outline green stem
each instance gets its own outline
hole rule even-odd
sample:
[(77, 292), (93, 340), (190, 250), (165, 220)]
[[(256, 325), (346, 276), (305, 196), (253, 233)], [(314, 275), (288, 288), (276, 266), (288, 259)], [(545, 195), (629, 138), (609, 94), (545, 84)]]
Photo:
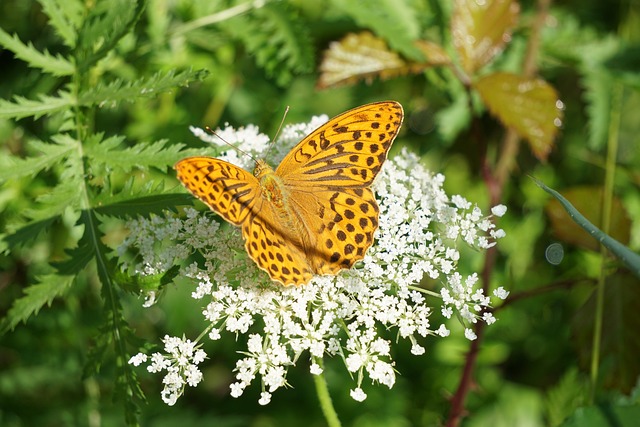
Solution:
[(317, 361), (323, 369), (322, 373), (318, 375), (313, 375), (316, 390), (322, 411), (329, 427), (340, 427), (341, 424), (332, 402), (329, 392), (328, 387), (324, 373), (324, 370), (322, 359), (318, 360)]
[[(605, 179), (603, 194), (602, 229), (605, 234), (609, 235), (615, 170), (618, 147), (618, 143), (620, 119), (620, 109), (622, 93), (622, 89), (620, 84), (615, 84), (612, 92), (610, 121), (609, 125)], [(604, 296), (604, 288), (606, 280), (607, 270), (607, 264), (606, 260), (608, 256), (606, 247), (602, 244), (600, 252), (602, 260), (597, 288), (596, 307), (596, 312), (592, 346), (592, 357), (590, 371), (591, 386), (590, 395), (590, 402), (594, 401), (599, 369), (600, 349), (602, 331)]]

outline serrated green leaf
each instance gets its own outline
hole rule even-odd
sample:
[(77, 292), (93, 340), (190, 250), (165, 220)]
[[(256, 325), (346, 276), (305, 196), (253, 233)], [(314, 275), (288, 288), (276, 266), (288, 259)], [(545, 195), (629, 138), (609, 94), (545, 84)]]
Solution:
[(14, 232), (4, 236), (3, 240), (8, 246), (10, 250), (27, 244), (39, 238), (41, 234), (47, 231), (55, 221), (59, 220), (60, 216), (52, 216), (48, 218), (30, 223), (20, 228)]
[(19, 119), (27, 117), (33, 117), (36, 119), (44, 115), (50, 115), (69, 108), (73, 106), (74, 102), (72, 97), (67, 91), (59, 91), (56, 97), (42, 94), (38, 95), (38, 100), (32, 100), (19, 96), (14, 97), (13, 102), (2, 99), (0, 99), (0, 118), (13, 119)]
[(67, 47), (72, 49), (76, 46), (77, 29), (82, 23), (84, 9), (84, 5), (78, 0), (38, 0), (42, 7), (43, 11), (49, 18), (49, 23), (60, 36)]
[(152, 214), (159, 214), (167, 210), (176, 212), (176, 206), (192, 205), (195, 200), (193, 196), (189, 194), (174, 193), (176, 194), (164, 194), (138, 198), (119, 202), (99, 207), (94, 210), (98, 213), (120, 218), (130, 218), (138, 216), (147, 217)]
[[(163, 170), (175, 163), (176, 159), (180, 157), (183, 144), (168, 144), (166, 140), (162, 140), (149, 143), (139, 143), (132, 147), (121, 149), (115, 149), (115, 142), (112, 137), (112, 141), (105, 143), (86, 145), (85, 154), (90, 158), (96, 161), (102, 162), (123, 171), (128, 172), (135, 168), (143, 168), (154, 167)], [(118, 162), (113, 162), (113, 158), (118, 158)]]
[(118, 102), (129, 101), (145, 97), (154, 97), (161, 93), (181, 87), (186, 86), (194, 82), (201, 81), (209, 75), (208, 71), (203, 69), (194, 71), (190, 69), (180, 72), (176, 72), (176, 70), (170, 70), (166, 72), (159, 72), (150, 77), (143, 78), (133, 81), (126, 81), (119, 79), (113, 81), (106, 85), (99, 84), (95, 87), (84, 92), (80, 95), (79, 102), (81, 105), (88, 106), (96, 105), (100, 107), (115, 107)]
[(47, 51), (40, 52), (30, 43), (26, 46), (15, 34), (13, 37), (0, 28), (0, 45), (13, 52), (16, 57), (24, 61), (32, 68), (38, 68), (47, 73), (57, 76), (64, 76), (71, 75), (74, 71), (74, 67), (72, 63), (68, 61), (60, 55), (53, 56)]
[(108, 54), (125, 35), (131, 30), (142, 14), (146, 3), (142, 0), (133, 1), (127, 0), (112, 0), (103, 2), (97, 2), (94, 7), (86, 9), (89, 13), (79, 31), (76, 55), (77, 66), (80, 73), (83, 73)]
[(275, 78), (279, 86), (286, 86), (296, 74), (310, 72), (314, 65), (314, 53), (309, 28), (286, 3), (269, 3), (259, 9), (254, 10), (251, 15), (241, 16), (220, 25), (232, 34), (243, 41), (249, 51), (255, 56), (257, 64), (264, 69), (269, 76)]
[(546, 400), (546, 410), (550, 426), (558, 426), (578, 408), (588, 401), (588, 384), (587, 380), (580, 377), (577, 368), (572, 368), (563, 375), (563, 376), (547, 393)]
[(74, 276), (69, 276), (53, 274), (38, 277), (38, 283), (30, 286), (25, 289), (25, 295), (15, 301), (0, 325), (0, 334), (6, 333), (9, 330), (13, 329), (18, 323), (27, 321), (32, 315), (37, 314), (45, 304), (50, 305), (53, 299), (64, 294), (74, 281)]
[(608, 138), (610, 113), (611, 107), (611, 95), (613, 91), (614, 79), (608, 70), (600, 67), (586, 67), (583, 71), (582, 85), (585, 89), (583, 97), (586, 102), (585, 110), (589, 118), (587, 122), (589, 133), (589, 148), (596, 150), (600, 150), (606, 145)]
[(41, 141), (31, 140), (28, 143), (30, 150), (35, 150), (41, 154), (37, 156), (30, 156), (24, 159), (9, 155), (0, 157), (0, 184), (12, 179), (16, 179), (28, 176), (34, 176), (43, 170), (48, 169), (59, 163), (70, 153), (74, 150), (77, 150), (77, 146), (66, 143), (69, 140), (59, 139), (57, 142), (54, 138), (54, 143), (45, 143)]
[(87, 222), (90, 214), (84, 211), (80, 217), (78, 224), (84, 225), (84, 232), (76, 247), (71, 249), (66, 249), (67, 259), (60, 262), (52, 263), (52, 266), (57, 269), (58, 274), (65, 275), (78, 275), (96, 255), (95, 246), (96, 235), (92, 235), (90, 227), (97, 227), (97, 225)]
[(360, 26), (371, 30), (389, 43), (390, 47), (394, 50), (400, 52), (406, 57), (416, 61), (424, 61), (424, 55), (414, 44), (420, 36), (420, 23), (413, 3), (405, 0), (385, 0), (381, 1), (369, 0), (331, 0), (334, 9), (344, 12)]

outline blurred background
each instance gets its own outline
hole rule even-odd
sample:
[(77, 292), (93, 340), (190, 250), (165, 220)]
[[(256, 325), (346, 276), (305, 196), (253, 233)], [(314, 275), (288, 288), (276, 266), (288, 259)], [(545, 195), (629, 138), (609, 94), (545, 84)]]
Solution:
[[(445, 174), (448, 194), (460, 194), (487, 212), (496, 201), (509, 207), (498, 223), (508, 236), (499, 242), (489, 287), (504, 286), (512, 295), (494, 314), (499, 319), (481, 338), (462, 426), (639, 425), (637, 377), (640, 373), (640, 280), (600, 251), (595, 241), (574, 225), (567, 214), (530, 180), (531, 174), (565, 195), (585, 216), (636, 252), (640, 249), (640, 66), (640, 11), (637, 1), (525, 1), (499, 49), (482, 67), (466, 67), (453, 44), (456, 9), (471, 6), (442, 0), (360, 1), (281, 1), (149, 0), (132, 29), (83, 78), (90, 82), (132, 81), (172, 70), (208, 70), (186, 86), (160, 91), (157, 95), (90, 107), (84, 116), (94, 132), (124, 136), (124, 145), (161, 140), (199, 150), (205, 145), (190, 134), (189, 126), (255, 125), (273, 137), (288, 105), (287, 123), (307, 122), (313, 114), (335, 115), (366, 102), (393, 99), (405, 106), (405, 124), (391, 152), (408, 146), (435, 172)], [(126, 396), (117, 396), (116, 357), (107, 351), (97, 363), (93, 353), (102, 330), (105, 300), (95, 270), (90, 269), (36, 314), (0, 335), (0, 426), (123, 426)], [(140, 405), (139, 423), (151, 426), (273, 426), (326, 426), (304, 358), (288, 374), (289, 389), (279, 390), (267, 407), (256, 404), (261, 390), (256, 384), (237, 400), (228, 396), (237, 354), (235, 341), (207, 342), (208, 361), (202, 365), (206, 382), (186, 393), (173, 408), (162, 403), (160, 377), (139, 370), (138, 377), (148, 402)], [(326, 360), (326, 374), (334, 404), (345, 426), (435, 426), (446, 424), (470, 346), (454, 321), (450, 338), (425, 340), (426, 355), (412, 356), (407, 342), (395, 346), (397, 382), (392, 390), (365, 383), (366, 401), (359, 404), (348, 395), (353, 385), (340, 360)], [(16, 97), (37, 100), (66, 88), (73, 78), (45, 73), (9, 49), (10, 39), (3, 35), (0, 62), (0, 156), (28, 157), (27, 140), (49, 141), (67, 120), (64, 114), (15, 113)], [(509, 104), (500, 100), (503, 114), (487, 107), (488, 94), (479, 95), (474, 82), (495, 71), (523, 75), (527, 70), (553, 88), (562, 105), (562, 125), (544, 138), (548, 154), (536, 153), (529, 139), (520, 139), (515, 151), (505, 155)], [(74, 15), (80, 23), (90, 9), (117, 7), (136, 2), (1, 0), (0, 30), (41, 52), (68, 57), (74, 53), (50, 21)], [(187, 284), (167, 286), (159, 304), (145, 310), (139, 297), (121, 290), (118, 299), (128, 326), (141, 341), (156, 343), (166, 334), (196, 337), (205, 326)], [(75, 229), (63, 220), (29, 244), (0, 253), (0, 313), (3, 318), (54, 260), (62, 260)], [(399, 65), (363, 74), (347, 71), (343, 80), (320, 84), (331, 43), (343, 43), (346, 36), (367, 31), (385, 46), (373, 45), (383, 65), (394, 62), (383, 55), (396, 54)], [(54, 170), (3, 182), (0, 191), (0, 222), (4, 238), (20, 229), (26, 210), (60, 178)], [(439, 44), (456, 65), (448, 68), (420, 58), (413, 43), (418, 39)], [(599, 370), (592, 401), (589, 377), (594, 324), (602, 324)], [(163, 180), (169, 189), (178, 184), (170, 168), (131, 171), (139, 179)], [(103, 243), (114, 249), (124, 235), (105, 226)], [(496, 192), (495, 165), (505, 158), (511, 163)], [(481, 271), (487, 260), (480, 254), (469, 254), (467, 270)], [(604, 194), (612, 195), (611, 214), (604, 227), (601, 214)], [(599, 280), (606, 285), (600, 299), (594, 291)], [(596, 317), (598, 300), (603, 304), (602, 316)]]

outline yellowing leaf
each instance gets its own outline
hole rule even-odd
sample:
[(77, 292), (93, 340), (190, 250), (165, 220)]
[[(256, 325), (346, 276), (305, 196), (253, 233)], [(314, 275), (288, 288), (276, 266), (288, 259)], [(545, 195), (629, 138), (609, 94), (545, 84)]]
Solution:
[(534, 155), (541, 160), (545, 160), (550, 152), (562, 118), (561, 103), (554, 88), (542, 79), (530, 78), (502, 72), (488, 75), (480, 79), (473, 85), (479, 93), (488, 109), (505, 125), (511, 127), (523, 138), (527, 140)]
[(450, 60), (445, 51), (439, 46), (434, 43), (423, 41), (417, 42), (416, 46), (424, 53), (428, 60), (423, 63), (412, 62), (406, 61), (396, 53), (389, 50), (385, 42), (368, 31), (356, 34), (350, 34), (338, 42), (332, 42), (325, 52), (324, 57), (320, 65), (320, 76), (317, 84), (318, 88), (334, 87), (347, 84), (352, 84), (360, 80), (370, 81), (374, 77), (385, 79), (409, 73), (417, 73), (430, 66), (449, 64)]
[(419, 40), (415, 42), (415, 46), (420, 49), (426, 58), (429, 66), (446, 65), (451, 65), (451, 58), (443, 48), (439, 45), (433, 42), (428, 41), (424, 40)]
[(502, 51), (506, 43), (510, 41), (512, 31), (517, 21), (519, 13), (519, 4), (513, 0), (456, 0), (454, 12), (451, 23), (452, 28), (453, 42), (460, 56), (463, 67), (468, 74), (472, 74)]

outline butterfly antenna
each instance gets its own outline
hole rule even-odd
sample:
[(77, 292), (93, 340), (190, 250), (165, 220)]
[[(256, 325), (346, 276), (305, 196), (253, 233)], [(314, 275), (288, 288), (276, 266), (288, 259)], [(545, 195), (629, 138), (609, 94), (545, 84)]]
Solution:
[(209, 132), (211, 134), (215, 136), (228, 145), (234, 149), (247, 156), (253, 160), (257, 163), (257, 159), (254, 156), (247, 152), (232, 144), (227, 141), (214, 131), (208, 126), (205, 126), (205, 130)]
[(271, 149), (275, 144), (275, 142), (283, 126), (286, 117), (289, 111), (290, 107), (288, 105), (285, 109), (281, 122), (278, 128), (274, 137), (271, 142), (270, 146), (265, 154), (264, 158), (267, 158), (267, 156), (271, 150)]

